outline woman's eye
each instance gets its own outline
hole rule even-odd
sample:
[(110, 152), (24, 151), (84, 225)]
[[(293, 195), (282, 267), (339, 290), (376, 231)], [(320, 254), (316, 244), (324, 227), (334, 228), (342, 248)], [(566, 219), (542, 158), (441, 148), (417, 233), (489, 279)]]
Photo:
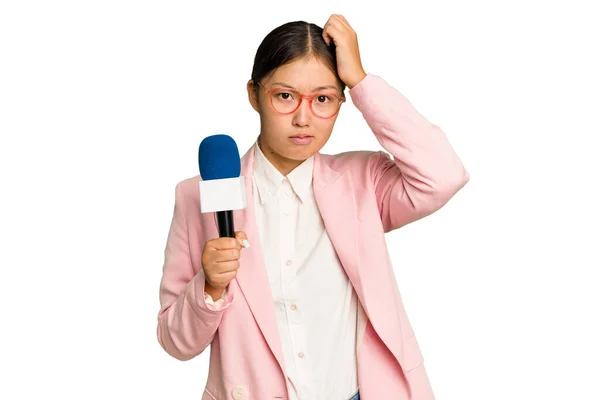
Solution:
[(281, 92), (277, 94), (281, 99), (286, 100), (290, 99), (293, 96), (289, 93), (285, 92)]
[(328, 96), (323, 95), (319, 95), (317, 98), (317, 101), (323, 103), (327, 101), (331, 101), (331, 98)]

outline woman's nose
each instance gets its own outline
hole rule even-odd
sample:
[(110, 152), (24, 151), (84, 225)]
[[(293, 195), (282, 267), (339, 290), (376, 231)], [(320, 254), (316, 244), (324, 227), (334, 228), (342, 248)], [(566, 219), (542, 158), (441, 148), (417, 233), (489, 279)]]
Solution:
[(310, 104), (308, 100), (309, 99), (303, 99), (303, 100), (299, 107), (296, 111), (294, 115), (294, 123), (301, 126), (305, 126), (308, 122), (309, 117), (311, 112), (310, 108)]

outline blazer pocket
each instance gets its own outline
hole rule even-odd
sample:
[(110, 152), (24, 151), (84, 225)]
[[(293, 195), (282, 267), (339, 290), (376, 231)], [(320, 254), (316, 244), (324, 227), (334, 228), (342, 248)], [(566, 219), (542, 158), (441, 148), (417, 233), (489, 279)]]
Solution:
[(410, 337), (403, 339), (403, 365), (402, 365), (404, 372), (408, 372), (420, 366), (424, 363), (424, 359), (415, 335), (410, 336)]

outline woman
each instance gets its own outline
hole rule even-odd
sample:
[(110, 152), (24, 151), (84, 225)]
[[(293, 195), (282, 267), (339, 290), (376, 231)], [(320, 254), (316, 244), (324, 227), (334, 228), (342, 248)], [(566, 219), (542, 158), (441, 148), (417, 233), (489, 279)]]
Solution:
[[(442, 131), (419, 114), (405, 97), (379, 77), (363, 71), (356, 34), (343, 15), (332, 15), (323, 28), (304, 22), (288, 23), (272, 31), (259, 46), (247, 87), (250, 104), (260, 114), (261, 130), (256, 142), (242, 158), (242, 175), (246, 181), (248, 207), (233, 211), (237, 238), (219, 238), (214, 215), (199, 212), (198, 175), (177, 184), (174, 214), (167, 241), (160, 293), (161, 307), (158, 318), (158, 341), (169, 354), (180, 360), (192, 359), (211, 345), (209, 374), (202, 399), (304, 399), (317, 400), (434, 399), (419, 347), (405, 312), (386, 247), (384, 234), (430, 214), (444, 205), (470, 178)], [(359, 151), (333, 155), (318, 153), (330, 137), (347, 86), (352, 99), (386, 152)]]

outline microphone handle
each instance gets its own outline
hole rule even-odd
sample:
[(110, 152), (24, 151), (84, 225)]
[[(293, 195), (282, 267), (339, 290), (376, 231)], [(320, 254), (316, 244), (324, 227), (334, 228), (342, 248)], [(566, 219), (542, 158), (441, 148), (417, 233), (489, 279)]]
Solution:
[(216, 213), (219, 233), (220, 237), (227, 237), (234, 238), (235, 236), (233, 216), (233, 210), (228, 210), (226, 211), (217, 211)]

